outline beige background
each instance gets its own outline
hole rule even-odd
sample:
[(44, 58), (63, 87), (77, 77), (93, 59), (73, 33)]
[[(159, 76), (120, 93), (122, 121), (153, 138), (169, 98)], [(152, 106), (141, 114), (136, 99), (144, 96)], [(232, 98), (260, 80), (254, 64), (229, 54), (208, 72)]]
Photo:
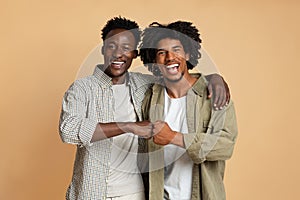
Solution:
[(228, 200), (297, 199), (300, 195), (299, 185), (300, 177), (299, 150), (300, 146), (299, 117), (299, 110), (300, 26), (300, 2), (295, 0), (247, 0), (243, 1), (233, 0), (205, 0), (175, 1), (141, 0), (137, 1), (61, 0), (44, 1), (34, 0), (1, 0), (0, 13), (1, 28), (0, 47), (0, 64), (1, 68), (0, 79), (1, 98), (0, 103), (0, 153), (0, 199), (6, 200), (25, 199), (62, 200), (71, 177), (75, 147), (61, 143), (58, 133), (58, 122), (62, 97), (65, 91), (74, 80), (81, 64), (90, 52), (100, 41), (100, 30), (109, 18), (120, 15), (136, 20), (144, 27), (153, 21), (168, 22), (179, 19), (192, 21), (201, 30), (204, 47), (210, 55), (229, 84), (236, 107), (239, 127), (239, 136), (233, 158), (227, 162), (225, 181)]

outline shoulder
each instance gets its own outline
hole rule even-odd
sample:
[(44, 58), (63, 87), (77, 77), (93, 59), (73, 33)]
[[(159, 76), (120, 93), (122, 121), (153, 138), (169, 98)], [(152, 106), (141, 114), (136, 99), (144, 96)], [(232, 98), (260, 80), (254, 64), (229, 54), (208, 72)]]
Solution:
[(76, 80), (71, 84), (66, 92), (67, 93), (71, 92), (82, 93), (89, 93), (87, 92), (92, 91), (96, 89), (94, 88), (101, 87), (101, 84), (99, 84), (97, 78), (96, 78), (92, 75), (90, 76), (84, 77)]
[(207, 81), (203, 75), (198, 73), (196, 74), (190, 74), (194, 77), (198, 79), (197, 80), (194, 84), (191, 89), (197, 94), (203, 97), (207, 97), (208, 93), (207, 92)]
[(153, 75), (147, 74), (143, 74), (139, 72), (129, 72), (130, 79), (134, 82), (136, 83), (143, 84), (143, 83), (146, 84), (151, 84), (155, 82), (155, 77)]
[(151, 84), (150, 86), (145, 93), (145, 99), (151, 99), (154, 94), (155, 98), (155, 99), (159, 97), (164, 90), (165, 89), (164, 85), (159, 83), (154, 83), (156, 84)]

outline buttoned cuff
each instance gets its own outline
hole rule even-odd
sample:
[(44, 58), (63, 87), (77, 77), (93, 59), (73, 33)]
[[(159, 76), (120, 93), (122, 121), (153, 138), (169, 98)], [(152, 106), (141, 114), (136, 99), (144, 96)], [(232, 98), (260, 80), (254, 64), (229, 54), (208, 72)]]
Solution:
[(193, 161), (193, 162), (198, 164), (203, 162), (206, 160), (205, 157), (206, 156), (201, 155), (201, 135), (199, 139), (199, 134), (197, 137), (196, 135), (198, 134), (194, 133), (188, 133), (190, 134), (185, 134), (183, 135), (184, 139), (185, 148), (186, 148), (188, 154)]

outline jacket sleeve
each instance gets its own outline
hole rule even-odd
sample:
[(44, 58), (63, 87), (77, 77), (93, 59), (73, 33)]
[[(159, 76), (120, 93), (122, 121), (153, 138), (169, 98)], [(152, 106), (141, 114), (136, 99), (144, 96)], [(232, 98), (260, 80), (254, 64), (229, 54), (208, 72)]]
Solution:
[(88, 115), (88, 103), (87, 96), (86, 92), (81, 85), (75, 82), (70, 87), (64, 96), (62, 104), (62, 109), (60, 117), (59, 126), (59, 130), (60, 136), (63, 142), (67, 143), (74, 144), (81, 146), (89, 146), (91, 145), (90, 141), (96, 128), (97, 122), (87, 117)]
[(230, 102), (228, 106), (227, 105), (225, 109), (217, 111), (212, 110), (212, 112), (207, 131), (205, 132), (198, 132), (194, 133), (184, 134), (184, 143), (188, 153), (191, 158), (194, 162), (198, 164), (203, 162), (207, 160), (208, 161), (226, 160), (231, 158), (238, 133), (236, 119), (235, 111), (234, 107), (233, 102)]

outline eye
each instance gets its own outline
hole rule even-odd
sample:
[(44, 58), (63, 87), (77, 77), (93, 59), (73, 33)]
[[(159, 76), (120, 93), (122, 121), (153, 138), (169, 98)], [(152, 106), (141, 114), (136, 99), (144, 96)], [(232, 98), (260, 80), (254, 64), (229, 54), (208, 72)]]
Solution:
[(107, 45), (107, 48), (112, 50), (116, 48), (116, 45), (111, 43)]
[(129, 46), (124, 46), (123, 49), (123, 51), (127, 52), (132, 50), (131, 49)]
[(174, 52), (178, 53), (181, 52), (181, 48), (176, 48), (175, 47)]
[(134, 50), (134, 48), (130, 45), (122, 45), (122, 50), (124, 53), (128, 53)]
[(157, 50), (157, 56), (164, 56), (166, 53), (167, 52), (163, 50), (159, 50), (158, 52)]

